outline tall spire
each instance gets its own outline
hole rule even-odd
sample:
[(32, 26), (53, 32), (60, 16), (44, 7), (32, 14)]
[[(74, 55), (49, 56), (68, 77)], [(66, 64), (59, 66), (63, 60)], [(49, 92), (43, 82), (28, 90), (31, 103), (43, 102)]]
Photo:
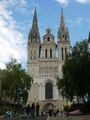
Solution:
[(65, 25), (64, 16), (63, 12), (63, 8), (61, 8), (61, 19), (58, 31), (58, 41), (61, 42), (66, 42), (64, 41), (69, 42), (69, 34), (68, 29)]
[(35, 8), (33, 20), (32, 29), (33, 32), (37, 32), (38, 30), (38, 26), (37, 17), (37, 13)]
[(61, 17), (60, 28), (61, 30), (65, 30), (65, 25), (63, 12), (63, 8), (61, 8)]
[(36, 42), (40, 42), (40, 37), (38, 27), (37, 13), (36, 9), (35, 8), (34, 12), (33, 21), (31, 29), (29, 35), (29, 41)]

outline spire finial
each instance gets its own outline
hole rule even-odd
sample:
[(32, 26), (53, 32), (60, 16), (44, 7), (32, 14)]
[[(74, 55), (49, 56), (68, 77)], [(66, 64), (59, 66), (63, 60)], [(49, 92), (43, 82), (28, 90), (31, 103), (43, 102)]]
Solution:
[(35, 7), (34, 12), (33, 22), (37, 22), (37, 12)]
[(34, 12), (34, 16), (37, 16), (37, 13), (36, 8), (35, 6)]
[(61, 18), (63, 15), (63, 8), (61, 8)]

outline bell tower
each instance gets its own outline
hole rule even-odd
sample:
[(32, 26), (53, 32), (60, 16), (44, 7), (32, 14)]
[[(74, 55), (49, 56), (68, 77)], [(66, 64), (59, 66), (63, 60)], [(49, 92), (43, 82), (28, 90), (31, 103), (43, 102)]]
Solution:
[(40, 44), (41, 44), (40, 40), (40, 36), (38, 26), (37, 13), (36, 8), (34, 11), (33, 21), (31, 29), (29, 33), (28, 40), (28, 56), (27, 60), (28, 58), (27, 67), (27, 71), (30, 72), (30, 68), (31, 64), (32, 64), (36, 63), (40, 56)]
[(59, 60), (60, 62), (65, 60), (66, 56), (69, 52), (70, 45), (69, 34), (68, 29), (65, 25), (64, 17), (63, 12), (63, 8), (61, 8), (61, 19), (60, 24), (58, 30), (58, 54)]
[(40, 52), (39, 54), (40, 42), (40, 37), (38, 28), (37, 15), (36, 9), (35, 8), (34, 14), (33, 21), (31, 29), (29, 33), (28, 42), (28, 61), (29, 63), (34, 61), (38, 59), (39, 57)]

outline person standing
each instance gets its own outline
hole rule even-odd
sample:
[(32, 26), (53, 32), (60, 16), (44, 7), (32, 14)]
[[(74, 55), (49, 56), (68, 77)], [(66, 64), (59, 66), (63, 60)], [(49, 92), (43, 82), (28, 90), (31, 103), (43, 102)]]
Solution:
[(31, 112), (31, 109), (29, 103), (26, 107), (26, 113), (27, 117), (29, 117)]
[(36, 109), (36, 116), (39, 116), (39, 112), (40, 106), (37, 102)]
[(52, 113), (52, 108), (50, 107), (48, 112), (50, 117), (51, 117), (53, 112)]
[(36, 116), (35, 115), (35, 103), (32, 103), (31, 110), (32, 117)]

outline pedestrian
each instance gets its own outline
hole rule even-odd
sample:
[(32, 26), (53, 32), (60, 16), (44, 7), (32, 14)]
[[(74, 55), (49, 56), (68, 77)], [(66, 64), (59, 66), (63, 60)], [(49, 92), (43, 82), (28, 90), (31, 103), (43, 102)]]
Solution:
[(47, 116), (47, 120), (50, 120), (50, 117), (48, 113)]
[(63, 113), (62, 109), (61, 112), (61, 118), (63, 114)]
[(36, 109), (36, 116), (39, 116), (39, 112), (40, 106), (37, 102)]
[(12, 118), (12, 111), (9, 109), (6, 113), (5, 117), (10, 118)]
[(59, 109), (56, 109), (56, 115), (60, 114), (59, 113)]
[(31, 116), (34, 117), (35, 115), (35, 103), (32, 103), (31, 110)]
[(26, 116), (29, 117), (31, 112), (31, 109), (29, 103), (26, 107)]
[(50, 117), (52, 116), (52, 109), (50, 107), (48, 112)]

